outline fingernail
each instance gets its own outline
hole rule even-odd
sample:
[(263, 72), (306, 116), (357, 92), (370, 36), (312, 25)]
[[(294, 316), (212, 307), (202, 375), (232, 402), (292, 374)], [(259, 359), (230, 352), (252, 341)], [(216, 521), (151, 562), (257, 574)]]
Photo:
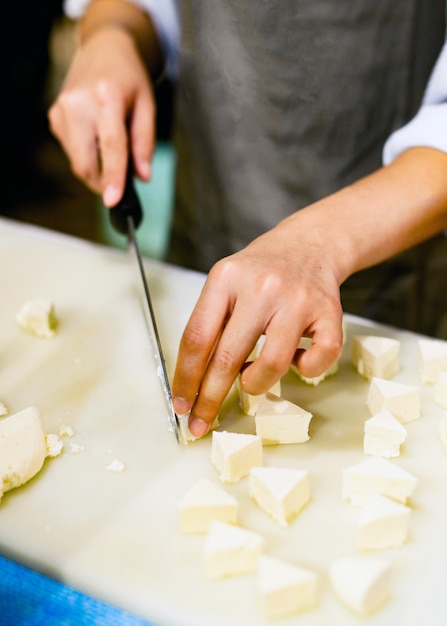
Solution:
[(149, 181), (151, 177), (151, 166), (149, 162), (145, 161), (144, 161), (140, 163), (140, 174), (144, 181)]
[(190, 422), (189, 427), (190, 431), (195, 437), (199, 437), (199, 438), (203, 436), (207, 433), (209, 429), (209, 425), (205, 422), (197, 418), (195, 418)]
[(184, 415), (190, 413), (192, 408), (192, 404), (184, 398), (180, 397), (174, 397), (173, 400), (174, 409), (178, 416), (179, 415)]
[(103, 202), (105, 206), (110, 207), (115, 206), (119, 202), (120, 198), (120, 193), (118, 188), (114, 185), (110, 185), (104, 190), (103, 197)]

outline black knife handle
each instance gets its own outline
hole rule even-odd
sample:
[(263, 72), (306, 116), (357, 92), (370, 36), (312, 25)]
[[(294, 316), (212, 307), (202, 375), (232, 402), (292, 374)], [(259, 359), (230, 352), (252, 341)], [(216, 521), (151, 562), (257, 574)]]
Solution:
[(118, 204), (109, 209), (109, 215), (110, 221), (115, 230), (127, 236), (128, 232), (128, 217), (132, 217), (134, 222), (134, 228), (137, 229), (143, 219), (143, 214), (140, 201), (135, 189), (133, 178), (133, 168), (130, 162), (126, 174), (126, 180), (124, 192), (122, 197)]

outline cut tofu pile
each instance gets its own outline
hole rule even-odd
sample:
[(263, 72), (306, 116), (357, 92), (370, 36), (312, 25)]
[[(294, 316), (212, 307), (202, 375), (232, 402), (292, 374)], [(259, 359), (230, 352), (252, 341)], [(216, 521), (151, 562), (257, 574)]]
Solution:
[[(312, 413), (282, 397), (280, 381), (265, 394), (251, 396), (244, 391), (239, 378), (237, 386), (241, 411), (254, 418), (255, 435), (217, 430), (212, 431), (210, 458), (220, 484), (202, 478), (185, 494), (179, 505), (179, 529), (184, 534), (204, 533), (202, 568), (204, 577), (211, 580), (255, 573), (261, 611), (267, 619), (279, 619), (317, 608), (321, 588), (320, 575), (309, 566), (280, 559), (268, 553), (270, 547), (267, 539), (254, 530), (240, 526), (238, 499), (228, 491), (234, 483), (242, 482), (253, 506), (258, 507), (273, 523), (285, 528), (294, 523), (305, 507), (312, 506), (311, 477), (306, 468), (269, 466), (264, 464), (264, 446), (301, 445), (308, 441)], [(411, 521), (413, 501), (419, 482), (418, 478), (400, 466), (398, 459), (405, 450), (405, 443), (410, 435), (411, 423), (421, 417), (421, 388), (390, 380), (401, 371), (399, 340), (387, 337), (355, 335), (352, 342), (351, 362), (360, 376), (369, 381), (364, 403), (371, 416), (364, 421), (364, 439), (359, 461), (340, 472), (341, 499), (358, 512), (356, 524), (352, 530), (353, 548), (357, 555), (340, 555), (331, 564), (327, 573), (334, 594), (348, 610), (365, 618), (379, 610), (392, 597), (391, 580), (392, 560), (388, 554), (382, 558), (377, 552), (404, 547), (411, 539)], [(434, 340), (419, 340), (419, 366), (422, 384), (433, 384), (433, 399), (441, 406), (447, 409), (447, 343)], [(447, 411), (439, 424), (440, 440), (447, 453)], [(325, 379), (325, 375), (318, 379), (304, 381), (315, 385)], [(338, 365), (329, 373), (336, 374)]]
[(47, 457), (57, 456), (61, 452), (62, 446), (58, 436), (53, 434), (45, 435), (42, 422), (38, 410), (33, 407), (29, 407), (19, 412), (0, 419), (0, 501), (5, 492), (25, 484), (41, 470)]

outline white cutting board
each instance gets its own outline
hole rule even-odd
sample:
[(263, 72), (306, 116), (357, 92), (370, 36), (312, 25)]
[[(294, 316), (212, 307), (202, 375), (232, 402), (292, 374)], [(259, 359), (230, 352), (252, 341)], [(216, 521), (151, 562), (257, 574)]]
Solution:
[[(61, 456), (48, 461), (39, 475), (26, 486), (5, 495), (0, 505), (0, 552), (105, 601), (110, 602), (166, 626), (260, 626), (264, 625), (254, 574), (210, 583), (203, 579), (201, 567), (203, 536), (181, 536), (177, 529), (177, 502), (201, 476), (219, 481), (210, 460), (210, 437), (180, 448), (169, 430), (166, 411), (135, 289), (135, 274), (126, 254), (0, 219), (0, 397), (13, 413), (33, 404), (39, 408), (47, 432), (57, 432), (64, 423), (76, 430)], [(369, 416), (365, 403), (368, 385), (349, 364), (350, 337), (355, 333), (387, 334), (402, 341), (402, 370), (394, 380), (420, 385), (417, 362), (416, 336), (347, 316), (347, 342), (338, 373), (316, 387), (307, 386), (290, 373), (283, 381), (283, 396), (313, 412), (309, 443), (265, 448), (265, 464), (308, 468), (313, 499), (288, 529), (280, 528), (248, 499), (247, 479), (225, 488), (240, 500), (240, 524), (265, 535), (267, 553), (315, 569), (322, 576), (317, 610), (280, 622), (285, 625), (344, 626), (367, 623), (373, 626), (446, 626), (447, 617), (447, 458), (437, 433), (442, 411), (432, 400), (432, 387), (423, 386), (423, 417), (408, 425), (408, 440), (397, 463), (421, 480), (414, 497), (410, 540), (404, 547), (379, 553), (391, 558), (393, 598), (382, 610), (366, 621), (352, 615), (335, 599), (327, 579), (328, 566), (336, 557), (355, 554), (355, 527), (358, 511), (341, 502), (341, 470), (363, 459), (362, 444), (363, 421)], [(172, 373), (180, 335), (203, 284), (204, 276), (148, 260), (146, 266), (168, 369)], [(14, 316), (22, 304), (36, 295), (53, 299), (61, 326), (55, 339), (41, 340), (19, 330)], [(230, 395), (221, 414), (221, 429), (253, 432), (253, 420), (241, 415), (234, 395)], [(104, 468), (117, 458), (127, 466), (122, 473), (112, 473)], [(74, 455), (69, 448), (71, 443), (83, 445), (83, 451)]]

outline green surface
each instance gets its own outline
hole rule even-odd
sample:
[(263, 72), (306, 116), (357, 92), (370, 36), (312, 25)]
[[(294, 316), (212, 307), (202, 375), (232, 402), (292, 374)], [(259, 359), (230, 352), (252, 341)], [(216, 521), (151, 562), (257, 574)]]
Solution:
[[(174, 189), (175, 154), (171, 144), (164, 142), (158, 142), (155, 152), (152, 167), (152, 180), (148, 184), (135, 179), (135, 186), (143, 208), (144, 218), (138, 230), (138, 242), (142, 253), (152, 258), (162, 259), (166, 253), (171, 223)], [(126, 248), (126, 239), (113, 229), (108, 218), (107, 212), (101, 203), (100, 218), (100, 237), (103, 243), (120, 248)]]

